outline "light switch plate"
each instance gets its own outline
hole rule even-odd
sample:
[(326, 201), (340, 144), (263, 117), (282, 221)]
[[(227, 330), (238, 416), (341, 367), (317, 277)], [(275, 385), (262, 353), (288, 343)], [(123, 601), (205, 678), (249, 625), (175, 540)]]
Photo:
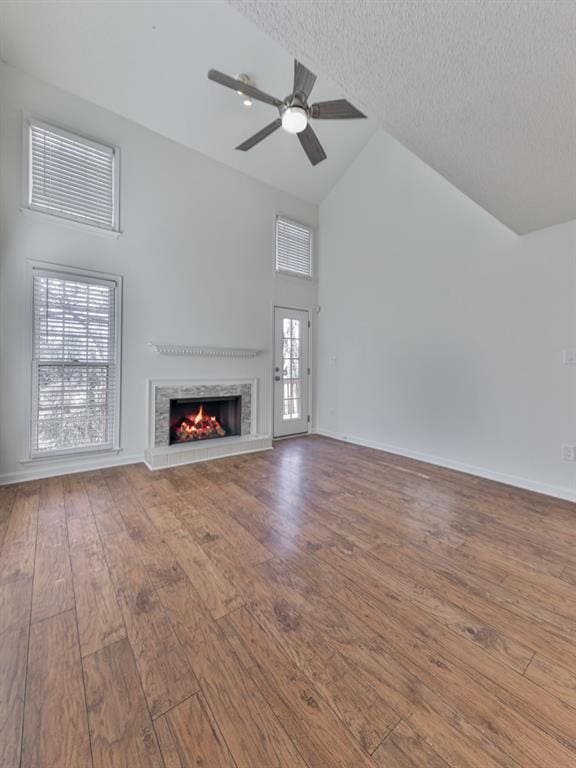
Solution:
[(572, 445), (563, 445), (562, 450), (562, 457), (564, 461), (572, 462), (576, 461), (576, 446)]
[(576, 365), (576, 349), (564, 349), (563, 352), (563, 363), (566, 365)]

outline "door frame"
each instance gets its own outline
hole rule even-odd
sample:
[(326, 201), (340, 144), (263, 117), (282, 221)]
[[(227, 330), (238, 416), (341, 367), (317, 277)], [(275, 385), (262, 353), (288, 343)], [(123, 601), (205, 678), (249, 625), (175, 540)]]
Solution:
[[(313, 362), (314, 316), (314, 307), (289, 306), (283, 303), (279, 304), (273, 303), (272, 308), (272, 350), (270, 366), (271, 396), (271, 426), (272, 440), (281, 440), (312, 433), (313, 415), (313, 379), (315, 374)], [(308, 367), (310, 370), (308, 377), (308, 410), (309, 420), (307, 423), (307, 430), (293, 435), (280, 436), (276, 437), (274, 434), (275, 426), (275, 390), (274, 383), (275, 353), (276, 309), (281, 309), (301, 311), (308, 313)]]

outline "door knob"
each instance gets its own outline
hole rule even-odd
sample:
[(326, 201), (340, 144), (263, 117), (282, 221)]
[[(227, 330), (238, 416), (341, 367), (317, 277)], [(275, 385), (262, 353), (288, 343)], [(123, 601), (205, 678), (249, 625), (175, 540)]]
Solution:
[(277, 375), (274, 378), (275, 381), (280, 381), (281, 379), (281, 377)]

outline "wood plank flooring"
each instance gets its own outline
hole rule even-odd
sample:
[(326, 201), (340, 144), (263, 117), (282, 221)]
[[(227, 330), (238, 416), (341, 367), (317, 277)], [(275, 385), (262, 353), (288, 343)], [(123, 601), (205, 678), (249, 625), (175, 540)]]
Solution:
[(438, 768), (576, 768), (576, 505), (387, 454), (318, 437), (280, 441), (273, 451), (151, 473), (141, 464), (0, 488), (0, 766), (4, 768)]

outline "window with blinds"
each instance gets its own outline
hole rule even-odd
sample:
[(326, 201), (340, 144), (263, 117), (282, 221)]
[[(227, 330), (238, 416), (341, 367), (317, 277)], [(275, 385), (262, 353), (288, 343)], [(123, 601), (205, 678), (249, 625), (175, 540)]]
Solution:
[(30, 120), (28, 124), (29, 138), (29, 194), (28, 205), (32, 209), (107, 230), (118, 231), (118, 150), (35, 120)]
[(118, 281), (97, 279), (80, 275), (34, 269), (33, 278), (33, 392), (32, 415), (32, 456), (39, 456), (55, 453), (118, 448), (118, 389), (119, 373), (117, 336), (119, 307)]
[(279, 215), (276, 219), (276, 244), (275, 267), (277, 271), (308, 278), (312, 278), (312, 230), (308, 227), (290, 220)]

